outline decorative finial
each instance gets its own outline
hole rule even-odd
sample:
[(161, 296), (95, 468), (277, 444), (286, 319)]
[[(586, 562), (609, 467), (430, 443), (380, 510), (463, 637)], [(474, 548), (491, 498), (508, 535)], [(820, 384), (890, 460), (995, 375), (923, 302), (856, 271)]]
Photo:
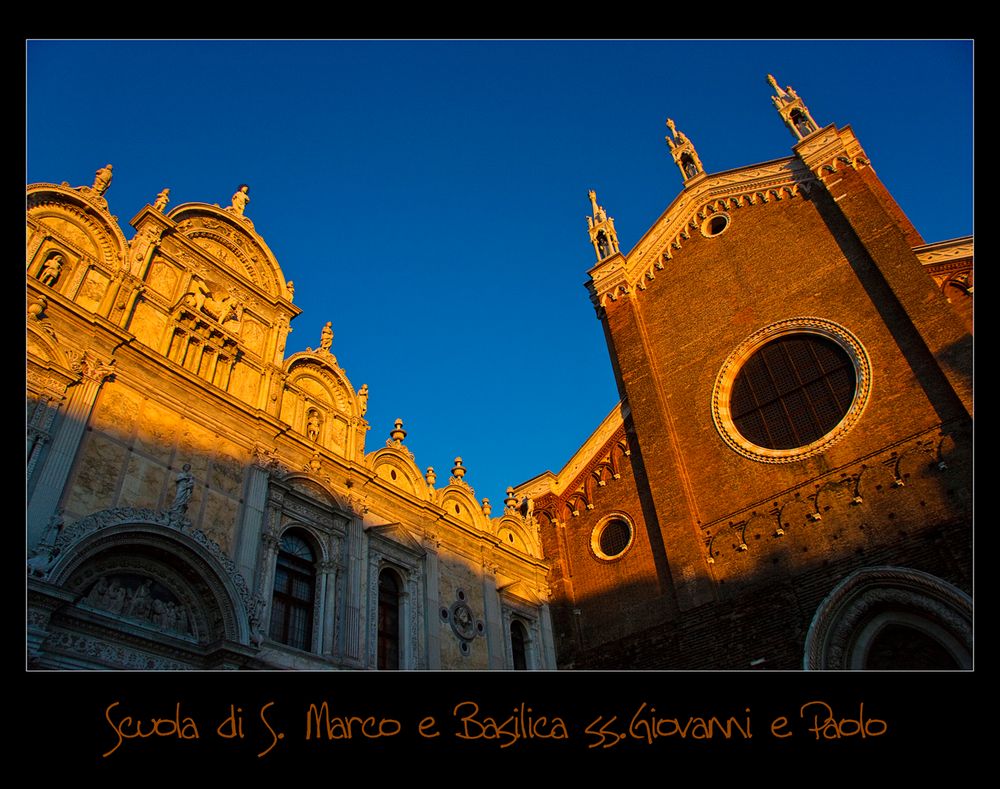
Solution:
[(398, 445), (400, 445), (408, 433), (402, 428), (403, 423), (403, 419), (397, 418), (394, 423), (394, 429), (390, 433), (391, 439)]
[(458, 479), (461, 480), (464, 476), (467, 470), (462, 464), (462, 457), (456, 457), (454, 462), (455, 464), (452, 469), (452, 475)]
[(670, 148), (672, 157), (680, 170), (683, 178), (686, 182), (704, 173), (704, 169), (693, 144), (676, 126), (673, 120), (668, 117), (666, 124), (670, 131), (672, 136), (666, 136), (665, 138)]
[(489, 517), (491, 514), (491, 507), (490, 502), (488, 498), (482, 498), (482, 511), (485, 516)]
[(164, 188), (157, 196), (153, 206), (154, 210), (160, 211), (162, 213), (166, 207), (169, 201), (169, 196), (170, 188)]
[(425, 476), (426, 481), (429, 487), (433, 487), (436, 481), (436, 475), (433, 467), (429, 466), (426, 471)]
[(506, 490), (507, 495), (504, 501), (505, 508), (509, 513), (515, 510), (518, 504), (518, 500), (514, 495), (514, 490), (512, 486), (508, 486)]

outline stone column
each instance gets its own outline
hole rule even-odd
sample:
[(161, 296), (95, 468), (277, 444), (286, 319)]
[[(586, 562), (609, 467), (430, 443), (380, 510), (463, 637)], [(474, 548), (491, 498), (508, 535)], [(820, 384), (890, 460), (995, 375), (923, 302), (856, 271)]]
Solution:
[(550, 610), (548, 604), (542, 604), (539, 613), (539, 626), (541, 637), (541, 643), (539, 653), (541, 664), (536, 668), (550, 670), (555, 670), (557, 666), (555, 652)]
[(273, 595), (273, 588), (277, 557), (280, 547), (280, 540), (274, 535), (268, 532), (262, 535), (259, 568), (258, 576), (261, 590), (266, 590), (266, 593), (261, 592), (261, 598), (264, 602), (264, 610), (261, 615), (261, 629), (265, 638), (269, 637), (271, 606)]
[(319, 563), (318, 568), (318, 579), (321, 591), (319, 597), (320, 602), (319, 619), (321, 639), (320, 644), (320, 654), (327, 656), (332, 656), (334, 652), (334, 643), (336, 612), (336, 581), (339, 564), (333, 560), (327, 560)]
[(112, 373), (113, 359), (105, 363), (88, 349), (78, 363), (79, 383), (72, 388), (65, 411), (54, 433), (51, 446), (28, 505), (28, 546), (33, 547), (41, 537), (46, 525), (56, 509), (64, 489), (83, 434), (102, 384)]
[(488, 656), (488, 666), (490, 670), (503, 670), (506, 666), (506, 640), (500, 598), (497, 589), (495, 572), (498, 568), (488, 565), (483, 566), (483, 589), (484, 611)]

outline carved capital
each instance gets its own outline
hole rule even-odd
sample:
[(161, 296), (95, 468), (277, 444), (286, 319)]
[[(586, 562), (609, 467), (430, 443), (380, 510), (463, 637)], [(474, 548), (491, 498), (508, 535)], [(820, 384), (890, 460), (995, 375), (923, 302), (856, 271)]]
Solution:
[(114, 374), (114, 359), (104, 361), (93, 352), (88, 349), (76, 357), (71, 366), (72, 371), (85, 380), (101, 383)]

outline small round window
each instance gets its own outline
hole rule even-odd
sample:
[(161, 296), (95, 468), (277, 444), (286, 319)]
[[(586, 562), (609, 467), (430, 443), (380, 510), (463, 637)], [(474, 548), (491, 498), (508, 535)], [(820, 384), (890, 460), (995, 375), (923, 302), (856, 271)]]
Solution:
[(708, 217), (701, 225), (701, 231), (704, 236), (709, 237), (718, 236), (727, 229), (730, 223), (730, 218), (728, 214), (722, 213), (717, 213)]
[(627, 551), (633, 540), (633, 530), (631, 524), (622, 517), (616, 516), (602, 522), (595, 529), (592, 536), (592, 549), (599, 558), (607, 560), (617, 559)]
[(792, 319), (767, 328), (749, 338), (730, 356), (719, 375), (713, 399), (713, 416), (723, 438), (741, 454), (755, 459), (776, 462), (792, 461), (821, 451), (838, 439), (859, 419), (870, 392), (870, 365), (863, 348), (854, 336), (835, 324), (817, 319)]

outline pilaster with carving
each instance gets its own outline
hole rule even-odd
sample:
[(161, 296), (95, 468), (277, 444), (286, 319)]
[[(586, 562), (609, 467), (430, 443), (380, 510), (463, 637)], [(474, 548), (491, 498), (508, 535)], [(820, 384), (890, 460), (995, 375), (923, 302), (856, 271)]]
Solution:
[(51, 446), (39, 475), (38, 481), (28, 504), (28, 546), (35, 546), (40, 539), (45, 525), (56, 509), (61, 494), (65, 488), (72, 464), (101, 387), (106, 379), (112, 376), (114, 359), (105, 360), (89, 349), (76, 358), (70, 369), (78, 376), (76, 385), (70, 387), (67, 406), (63, 417), (55, 428)]
[[(425, 553), (426, 586), (425, 591), (425, 607), (427, 611), (433, 612), (439, 610), (440, 565), (438, 551), (441, 543), (432, 536), (426, 536), (422, 543)], [(427, 663), (427, 668), (431, 670), (439, 670), (441, 666), (441, 653), (440, 630), (436, 616), (425, 617), (425, 632)]]
[(507, 612), (503, 612), (497, 586), (496, 573), (498, 568), (494, 565), (484, 561), (482, 571), (483, 594), (488, 654), (488, 666), (490, 670), (500, 670), (513, 665), (510, 659), (504, 659), (511, 649), (504, 634), (509, 633), (509, 624)]
[[(347, 525), (347, 537), (345, 549), (347, 593), (344, 607), (343, 640), (344, 655), (347, 660), (361, 666), (365, 653), (364, 630), (366, 569), (364, 558), (366, 554), (366, 537), (364, 532), (362, 515), (358, 512), (354, 512)], [(375, 593), (377, 601), (377, 579)]]

